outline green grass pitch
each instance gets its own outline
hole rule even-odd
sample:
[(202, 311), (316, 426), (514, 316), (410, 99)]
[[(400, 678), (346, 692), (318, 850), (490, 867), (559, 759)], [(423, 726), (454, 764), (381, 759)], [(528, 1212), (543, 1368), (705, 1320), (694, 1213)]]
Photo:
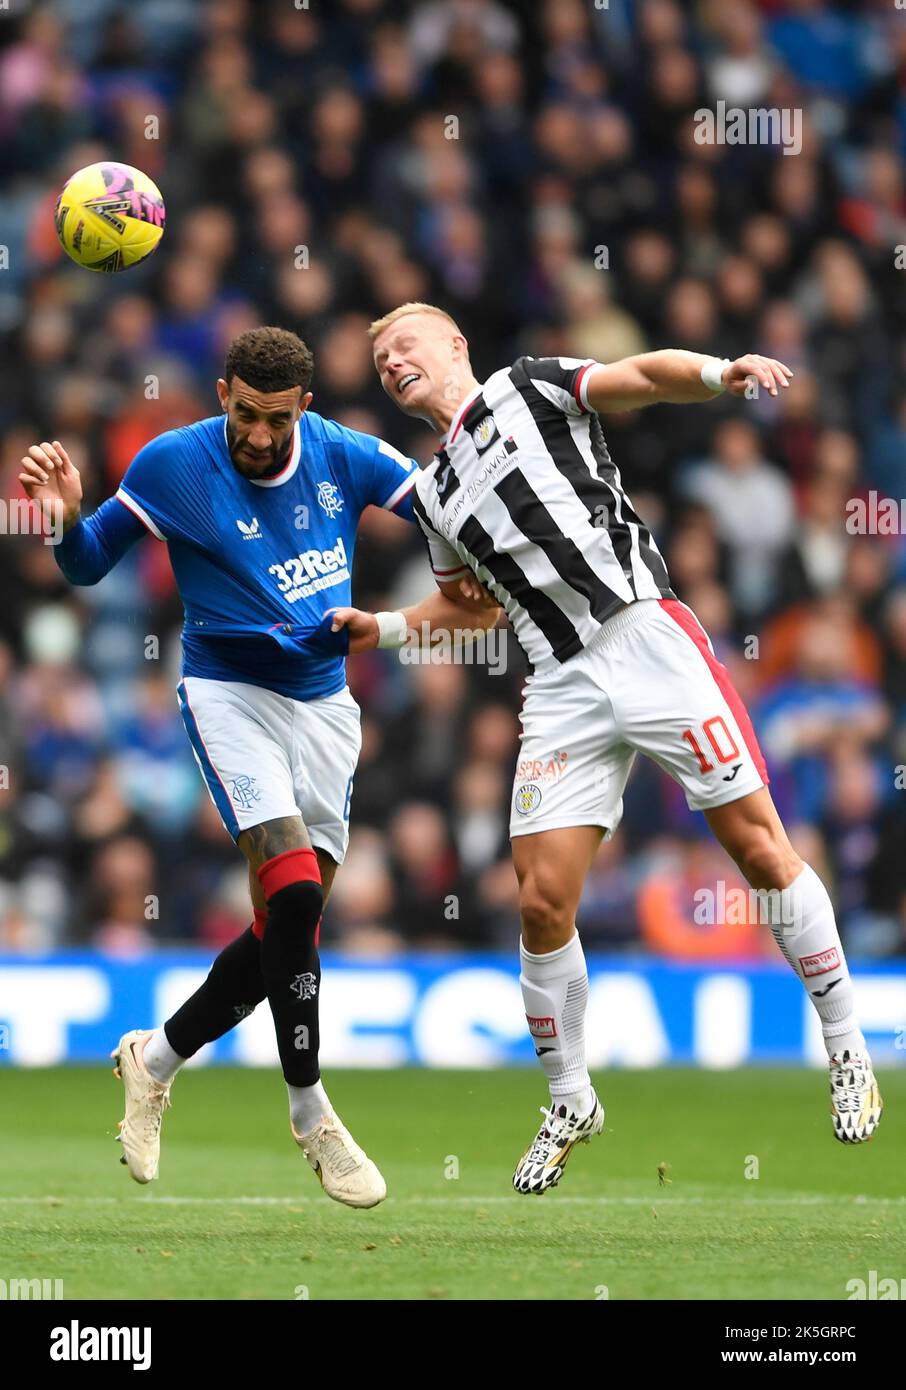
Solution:
[(585, 1299), (846, 1299), (848, 1278), (906, 1278), (906, 1070), (882, 1071), (879, 1078), (887, 1109), (878, 1133), (867, 1146), (842, 1147), (832, 1136), (826, 1078), (821, 1071), (791, 1070), (613, 1072), (596, 1080), (608, 1112), (604, 1136), (575, 1151), (560, 1187), (541, 1198), (514, 1194), (510, 1185), (513, 1165), (535, 1131), (546, 1088), (535, 1072), (337, 1072), (326, 1077), (334, 1105), (388, 1179), (389, 1199), (374, 1211), (354, 1212), (327, 1199), (289, 1135), (283, 1081), (277, 1072), (225, 1069), (185, 1071), (173, 1087), (174, 1109), (165, 1116), (160, 1181), (139, 1188), (120, 1164), (115, 1122), (121, 1114), (121, 1087), (105, 1069), (63, 1068), (46, 1071), (5, 1071), (4, 1161), (0, 1167), (2, 1277), (62, 1278), (66, 1299)]

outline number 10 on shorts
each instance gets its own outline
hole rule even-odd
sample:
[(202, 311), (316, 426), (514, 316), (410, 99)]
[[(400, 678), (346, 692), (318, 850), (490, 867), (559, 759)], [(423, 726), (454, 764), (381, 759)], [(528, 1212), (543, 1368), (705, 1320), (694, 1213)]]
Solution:
[[(701, 732), (707, 740), (719, 764), (727, 764), (741, 756), (736, 743), (722, 716), (718, 715), (707, 719), (701, 726)], [(705, 773), (714, 770), (715, 764), (709, 761), (702, 749), (701, 743), (692, 728), (683, 731), (682, 736), (690, 745), (697, 758), (701, 772)]]

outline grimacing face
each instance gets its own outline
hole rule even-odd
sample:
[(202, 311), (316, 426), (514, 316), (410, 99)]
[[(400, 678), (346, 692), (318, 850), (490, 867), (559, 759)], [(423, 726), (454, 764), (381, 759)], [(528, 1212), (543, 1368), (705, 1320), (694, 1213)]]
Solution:
[(233, 465), (244, 478), (257, 479), (279, 472), (289, 457), (292, 448), (294, 425), (313, 398), (311, 392), (303, 393), (301, 387), (294, 387), (283, 391), (266, 393), (257, 390), (235, 375), (229, 385), (222, 378), (216, 383), (221, 406), (227, 411), (227, 440)]
[(413, 313), (404, 315), (382, 331), (373, 342), (374, 363), (385, 392), (405, 414), (433, 421), (437, 408), (445, 403), (455, 407), (461, 397), (460, 382), (464, 372), (469, 373), (466, 341), (449, 320), (435, 314)]

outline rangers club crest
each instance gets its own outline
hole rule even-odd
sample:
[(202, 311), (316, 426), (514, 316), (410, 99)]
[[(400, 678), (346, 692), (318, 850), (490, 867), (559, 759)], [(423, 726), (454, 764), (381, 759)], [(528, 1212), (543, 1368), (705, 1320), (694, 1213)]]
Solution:
[(317, 981), (315, 975), (309, 971), (305, 973), (296, 975), (290, 987), (293, 993), (302, 1001), (314, 998), (317, 993)]
[(261, 794), (256, 785), (257, 778), (244, 774), (230, 780), (230, 784), (232, 788), (231, 796), (234, 803), (244, 810), (251, 809), (255, 802), (260, 801)]
[(344, 504), (338, 488), (335, 484), (325, 481), (318, 483), (317, 495), (318, 503), (330, 519), (336, 516), (343, 508)]

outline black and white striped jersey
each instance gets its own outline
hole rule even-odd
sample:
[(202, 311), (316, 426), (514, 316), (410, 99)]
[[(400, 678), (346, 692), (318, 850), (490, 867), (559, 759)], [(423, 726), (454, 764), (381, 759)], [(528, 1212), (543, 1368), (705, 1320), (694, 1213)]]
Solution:
[(417, 478), (413, 505), (427, 538), (434, 574), (439, 581), (456, 580), (470, 568), (502, 605), (533, 668), (564, 661), (586, 647), (607, 617), (638, 599), (674, 597), (663, 560), (649, 532), (632, 507), (607, 448), (598, 415), (588, 405), (585, 389), (594, 360), (520, 357), (512, 367), (494, 373), (461, 403), (438, 453)]

